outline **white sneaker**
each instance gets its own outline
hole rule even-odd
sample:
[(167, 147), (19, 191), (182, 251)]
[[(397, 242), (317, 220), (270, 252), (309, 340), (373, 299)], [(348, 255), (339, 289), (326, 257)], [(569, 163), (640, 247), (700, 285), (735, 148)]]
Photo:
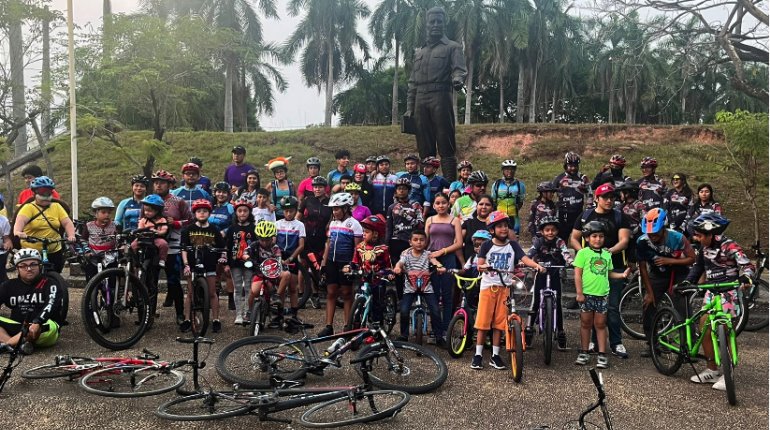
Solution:
[(713, 370), (707, 368), (698, 374), (693, 376), (690, 378), (691, 382), (697, 383), (701, 383), (705, 384), (707, 383), (714, 384), (717, 380), (720, 375), (719, 371)]
[(241, 314), (237, 315), (235, 319), (234, 324), (238, 325), (242, 325), (243, 323), (243, 318)]
[(712, 389), (723, 391), (726, 391), (726, 386), (724, 377), (723, 375), (718, 378), (717, 382), (712, 385)]

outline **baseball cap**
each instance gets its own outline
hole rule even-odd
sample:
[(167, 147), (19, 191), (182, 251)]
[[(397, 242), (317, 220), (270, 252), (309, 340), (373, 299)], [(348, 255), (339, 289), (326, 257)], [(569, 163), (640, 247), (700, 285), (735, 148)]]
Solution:
[(240, 154), (244, 154), (246, 153), (246, 149), (242, 146), (239, 145), (232, 148), (232, 153)]
[(607, 183), (600, 185), (595, 191), (594, 197), (598, 198), (600, 196), (611, 193), (615, 193), (615, 189), (613, 185), (609, 183)]

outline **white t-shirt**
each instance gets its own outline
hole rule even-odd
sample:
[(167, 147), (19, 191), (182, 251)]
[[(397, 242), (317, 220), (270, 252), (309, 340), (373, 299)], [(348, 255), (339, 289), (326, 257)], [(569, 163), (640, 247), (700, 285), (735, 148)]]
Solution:
[[(503, 272), (509, 272), (513, 271), (518, 263), (526, 254), (517, 242), (513, 241), (508, 241), (503, 245), (496, 245), (493, 240), (487, 240), (481, 246), (478, 254), (478, 258), (485, 258), (487, 265), (496, 270)], [(501, 284), (500, 274), (506, 287), (510, 286), (513, 276), (509, 273), (501, 273), (484, 271), (479, 287), (483, 290), (492, 286)]]
[(261, 220), (264, 220), (274, 222), (276, 221), (276, 217), (274, 212), (270, 211), (269, 208), (263, 208), (255, 207), (252, 209), (252, 213), (255, 219), (255, 224)]

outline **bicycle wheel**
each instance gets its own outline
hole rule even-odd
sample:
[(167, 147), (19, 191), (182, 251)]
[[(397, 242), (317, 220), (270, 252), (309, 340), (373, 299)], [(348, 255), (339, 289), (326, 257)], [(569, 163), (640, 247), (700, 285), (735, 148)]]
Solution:
[(299, 271), (302, 275), (303, 282), (297, 287), (301, 288), (298, 295), (298, 305), (297, 305), (299, 309), (304, 309), (308, 300), (309, 300), (312, 294), (312, 281), (311, 276), (307, 268), (301, 263), (297, 263), (299, 267)]
[(120, 268), (112, 268), (100, 272), (90, 280), (86, 286), (82, 297), (81, 308), (81, 315), (86, 332), (99, 345), (114, 350), (120, 350), (129, 348), (137, 343), (143, 336), (146, 330), (150, 312), (149, 301), (146, 288), (136, 276)]
[(511, 366), (512, 376), (515, 382), (519, 383), (522, 378), (524, 366), (524, 355), (522, 333), (522, 328), (520, 322), (514, 318), (509, 324), (509, 329), (507, 335), (512, 337), (512, 344), (513, 348), (510, 352), (511, 356)]
[(414, 333), (415, 343), (422, 346), (424, 341), (423, 337), (424, 333), (425, 316), (424, 312), (418, 310), (414, 312), (413, 323), (413, 329)]
[(748, 310), (748, 318), (744, 329), (748, 331), (758, 331), (768, 327), (768, 316), (770, 312), (768, 305), (770, 299), (767, 280), (757, 279), (749, 291), (745, 300), (745, 305)]
[(553, 306), (553, 297), (547, 295), (544, 299), (545, 312), (544, 313), (544, 331), (543, 335), (544, 347), (544, 361), (546, 365), (550, 365), (552, 356), (554, 327), (553, 326), (554, 311)]
[(396, 291), (392, 289), (386, 289), (383, 311), (384, 329), (387, 334), (390, 334), (396, 324), (396, 318), (399, 311), (398, 306), (398, 300)]
[(79, 382), (80, 386), (87, 392), (101, 396), (122, 398), (143, 397), (157, 395), (171, 391), (183, 385), (185, 378), (181, 372), (152, 366), (128, 364), (130, 365), (118, 365), (114, 367), (107, 367), (90, 373), (81, 378)]
[(363, 315), (365, 310), (366, 304), (366, 299), (362, 296), (358, 296), (354, 301), (349, 315), (347, 320), (349, 325), (352, 325), (352, 329), (357, 329), (368, 325), (366, 321), (363, 321)]
[(257, 297), (254, 301), (251, 309), (250, 316), (251, 319), (249, 327), (250, 327), (249, 336), (256, 336), (260, 335), (265, 327), (265, 322), (268, 311), (266, 301), (261, 297)]
[(53, 281), (53, 285), (57, 285), (61, 290), (61, 299), (57, 304), (59, 311), (59, 319), (62, 321), (57, 321), (60, 325), (64, 325), (67, 323), (67, 319), (69, 308), (69, 284), (59, 273), (49, 269), (44, 275)]
[(463, 313), (458, 313), (451, 319), (448, 326), (447, 341), (447, 347), (450, 356), (454, 358), (460, 358), (465, 350), (468, 339), (468, 331), (466, 315)]
[(191, 329), (193, 336), (197, 337), (205, 335), (208, 329), (211, 303), (210, 304), (209, 289), (205, 277), (200, 276), (193, 281), (193, 297), (191, 301), (190, 318), (192, 325)]
[(255, 336), (239, 339), (229, 344), (221, 351), (217, 359), (216, 366), (217, 373), (228, 382), (240, 384), (243, 388), (258, 388), (263, 389), (270, 388), (270, 377), (274, 375), (284, 379), (293, 380), (302, 380), (307, 372), (305, 365), (306, 353), (303, 344), (281, 345), (289, 341), (280, 337), (270, 336)]
[(618, 307), (618, 311), (620, 315), (621, 327), (623, 331), (633, 338), (641, 340), (645, 339), (645, 335), (643, 327), (643, 295), (640, 290), (639, 284), (635, 282), (627, 285), (623, 290)]
[(300, 424), (307, 427), (316, 428), (332, 428), (359, 423), (365, 423), (395, 417), (410, 400), (410, 395), (406, 392), (389, 390), (391, 391), (372, 391), (361, 393), (357, 393), (352, 396), (346, 396), (313, 406), (300, 417)]
[(27, 369), (22, 372), (22, 377), (29, 379), (47, 379), (69, 377), (73, 379), (80, 376), (82, 373), (101, 366), (100, 363), (90, 358), (82, 357), (71, 357), (71, 361), (65, 364), (56, 364), (56, 363), (39, 366), (33, 368)]
[[(447, 365), (440, 356), (432, 350), (425, 347), (406, 342), (386, 340), (366, 346), (357, 353), (359, 358), (385, 349), (389, 350), (387, 342), (391, 344), (395, 350), (373, 360), (372, 367), (369, 373), (373, 385), (383, 389), (404, 391), (410, 394), (419, 394), (433, 391), (440, 387), (446, 380), (448, 373)], [(360, 375), (361, 371), (360, 366), (356, 366), (356, 370)]]
[(717, 334), (718, 346), (717, 346), (721, 364), (722, 376), (724, 379), (728, 403), (733, 406), (737, 403), (734, 378), (733, 372), (734, 366), (732, 358), (730, 339), (726, 326), (720, 323), (717, 327)]
[(167, 420), (186, 421), (197, 421), (218, 419), (241, 415), (248, 413), (253, 408), (248, 405), (248, 399), (244, 398), (239, 398), (237, 393), (211, 392), (205, 392), (174, 399), (160, 405), (155, 412), (156, 416)]
[(651, 358), (657, 370), (664, 375), (671, 375), (677, 372), (681, 366), (688, 348), (686, 334), (683, 327), (673, 328), (682, 323), (683, 320), (676, 310), (671, 307), (660, 307), (657, 311), (653, 319), (652, 326), (652, 338), (649, 346), (651, 350)]

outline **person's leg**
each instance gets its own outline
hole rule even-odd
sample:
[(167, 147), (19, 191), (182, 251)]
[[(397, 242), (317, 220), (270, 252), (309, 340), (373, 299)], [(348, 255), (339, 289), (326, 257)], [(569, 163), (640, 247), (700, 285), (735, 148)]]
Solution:
[(594, 312), (581, 310), (580, 319), (581, 327), (580, 331), (581, 347), (581, 351), (587, 351), (589, 344), (591, 336), (591, 331), (593, 327)]
[(261, 295), (262, 289), (264, 285), (264, 281), (256, 277), (251, 284), (251, 289), (250, 294), (248, 300), (248, 309), (251, 309), (256, 298)]
[(650, 278), (650, 281), (655, 303), (644, 308), (642, 318), (643, 328), (648, 344), (651, 338), (652, 321), (657, 310), (657, 305), (660, 301), (668, 288), (668, 280), (655, 278)]
[(21, 331), (22, 325), (18, 322), (6, 317), (0, 316), (0, 343), (6, 344), (11, 346), (15, 346), (21, 338)]
[(180, 258), (179, 254), (169, 254), (166, 260), (166, 265), (165, 269), (167, 284), (167, 294), (176, 311), (177, 316), (184, 316), (184, 294), (181, 287), (180, 270)]
[(185, 320), (191, 320), (191, 301), (192, 293), (191, 295), (192, 285), (192, 277), (186, 277), (186, 293), (183, 297), (183, 308), (184, 316)]
[(49, 261), (51, 264), (54, 271), (58, 273), (62, 272), (64, 265), (64, 256), (62, 251), (54, 253), (49, 253), (48, 256)]
[(400, 337), (408, 339), (409, 335), (410, 317), (410, 309), (417, 293), (405, 293), (401, 299), (400, 316)]
[(437, 343), (443, 343), (442, 339), (445, 334), (445, 329), (442, 322), (442, 316), (440, 312), (437, 294), (433, 293), (427, 293), (422, 295), (427, 305), (431, 320), (431, 327)]
[(327, 326), (333, 326), (335, 310), (336, 310), (336, 302), (338, 294), (338, 284), (328, 284), (327, 287), (326, 313), (325, 318), (325, 322)]
[(219, 278), (215, 275), (211, 276), (206, 276), (206, 281), (208, 285), (208, 290), (210, 301), (211, 315), (214, 321), (219, 320), (219, 298), (217, 292), (217, 280)]
[[(615, 347), (622, 344), (622, 332), (619, 308), (620, 301), (625, 284), (624, 280), (620, 279), (610, 279), (610, 292), (608, 298), (608, 313), (606, 317), (607, 327), (609, 334), (610, 346), (614, 351)], [(614, 271), (621, 274), (625, 268), (614, 269)]]
[(351, 321), (346, 321), (351, 312), (353, 301), (353, 290), (352, 285), (347, 285), (343, 284), (340, 285), (339, 294), (343, 302), (343, 308), (345, 321), (344, 322), (346, 329), (349, 329), (351, 325)]
[(233, 298), (235, 306), (235, 316), (236, 320), (240, 319), (241, 323), (244, 312), (244, 308), (243, 295), (245, 283), (243, 269), (239, 268), (231, 268), (230, 271), (231, 279), (233, 287)]
[(599, 354), (606, 354), (607, 327), (607, 316), (604, 314), (598, 312), (594, 312), (593, 325), (596, 331), (597, 335), (597, 348)]

